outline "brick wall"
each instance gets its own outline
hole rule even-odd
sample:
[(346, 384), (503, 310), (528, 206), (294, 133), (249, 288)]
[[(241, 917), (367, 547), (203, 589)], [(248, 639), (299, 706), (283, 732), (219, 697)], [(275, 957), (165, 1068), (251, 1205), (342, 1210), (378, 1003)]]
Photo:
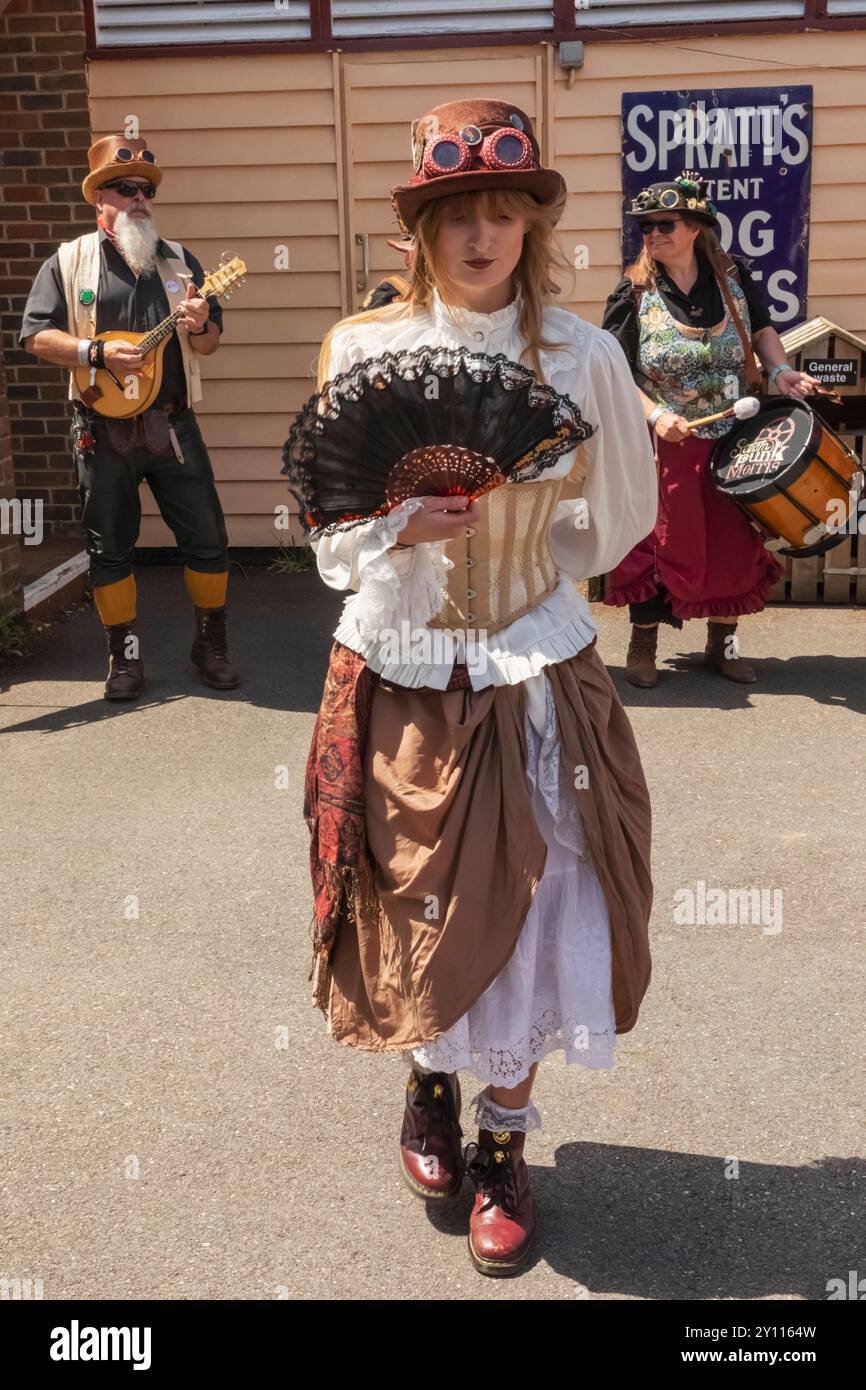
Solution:
[(68, 447), (67, 379), (64, 372), (18, 350), (17, 342), (22, 310), (38, 266), (57, 249), (58, 243), (95, 228), (94, 212), (82, 199), (80, 183), (87, 166), (86, 152), (91, 140), (83, 53), (85, 38), (82, 0), (11, 0), (0, 16), (0, 126), (4, 130), (0, 172), (0, 328), (7, 372), (12, 448), (18, 496), (43, 499), (45, 534), (80, 534), (78, 495)]

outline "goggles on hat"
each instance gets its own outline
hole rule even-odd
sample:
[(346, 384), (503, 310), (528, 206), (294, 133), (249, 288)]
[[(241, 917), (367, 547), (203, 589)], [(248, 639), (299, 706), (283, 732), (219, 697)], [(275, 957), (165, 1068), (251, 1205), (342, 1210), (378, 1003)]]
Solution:
[(147, 200), (152, 200), (156, 194), (156, 185), (149, 180), (140, 182), (124, 179), (120, 179), (101, 185), (102, 189), (117, 189), (124, 197), (133, 198), (140, 192)]
[(115, 151), (111, 162), (126, 162), (136, 160), (140, 160), (154, 164), (156, 163), (156, 158), (153, 152), (148, 149), (139, 152), (135, 152), (127, 147), (120, 147)]
[(479, 158), (485, 167), (493, 171), (507, 171), (531, 168), (535, 162), (533, 147), (529, 139), (523, 131), (511, 126), (498, 129), (485, 137), (477, 126), (467, 125), (458, 132), (437, 136), (425, 149), (422, 166), (425, 176), (431, 178), (463, 172), (469, 168), (475, 158)]

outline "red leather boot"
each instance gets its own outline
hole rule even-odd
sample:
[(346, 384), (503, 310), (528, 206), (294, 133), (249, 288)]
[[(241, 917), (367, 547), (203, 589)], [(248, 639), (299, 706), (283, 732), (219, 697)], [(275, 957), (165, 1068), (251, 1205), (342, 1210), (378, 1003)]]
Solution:
[(414, 1194), (426, 1199), (441, 1199), (455, 1196), (463, 1184), (463, 1159), (461, 1149), (462, 1130), (459, 1123), (461, 1096), (458, 1074), (434, 1073), (420, 1074), (412, 1070), (407, 1083), (406, 1104), (400, 1140), (400, 1164), (404, 1179)]
[(498, 1131), (480, 1130), (478, 1143), (467, 1145), (464, 1155), (466, 1171), (476, 1190), (468, 1241), (470, 1256), (477, 1270), (489, 1276), (506, 1276), (521, 1270), (532, 1248), (536, 1223), (536, 1210), (530, 1191), (528, 1171), (523, 1156), (525, 1133), (517, 1131)]

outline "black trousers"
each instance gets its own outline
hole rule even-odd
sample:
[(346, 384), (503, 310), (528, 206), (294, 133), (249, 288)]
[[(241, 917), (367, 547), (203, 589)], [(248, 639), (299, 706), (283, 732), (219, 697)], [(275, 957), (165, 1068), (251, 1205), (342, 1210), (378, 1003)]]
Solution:
[[(181, 464), (174, 451), (159, 455), (139, 447), (126, 454), (114, 448), (109, 438), (109, 423), (94, 411), (76, 412), (72, 435), (93, 586), (111, 584), (130, 576), (141, 523), (140, 484), (146, 479), (165, 523), (169, 526), (189, 568), (214, 574), (228, 569), (227, 532), (209, 457), (193, 410), (185, 407), (169, 417), (184, 459)], [(90, 453), (80, 447), (82, 430), (89, 430), (96, 442)]]

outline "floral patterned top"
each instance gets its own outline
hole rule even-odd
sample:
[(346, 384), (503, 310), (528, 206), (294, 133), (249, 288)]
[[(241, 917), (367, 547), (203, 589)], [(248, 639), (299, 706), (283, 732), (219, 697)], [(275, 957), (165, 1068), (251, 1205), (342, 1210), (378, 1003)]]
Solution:
[[(635, 379), (639, 387), (658, 404), (664, 404), (689, 421), (726, 409), (739, 397), (746, 394), (744, 352), (738, 331), (727, 309), (721, 322), (705, 329), (679, 322), (672, 316), (658, 289), (642, 292), (639, 313), (640, 334)], [(751, 332), (749, 309), (745, 293), (731, 274), (728, 281), (731, 294), (749, 337)], [(701, 427), (693, 434), (705, 439), (719, 439), (729, 432), (732, 423), (729, 418)]]

